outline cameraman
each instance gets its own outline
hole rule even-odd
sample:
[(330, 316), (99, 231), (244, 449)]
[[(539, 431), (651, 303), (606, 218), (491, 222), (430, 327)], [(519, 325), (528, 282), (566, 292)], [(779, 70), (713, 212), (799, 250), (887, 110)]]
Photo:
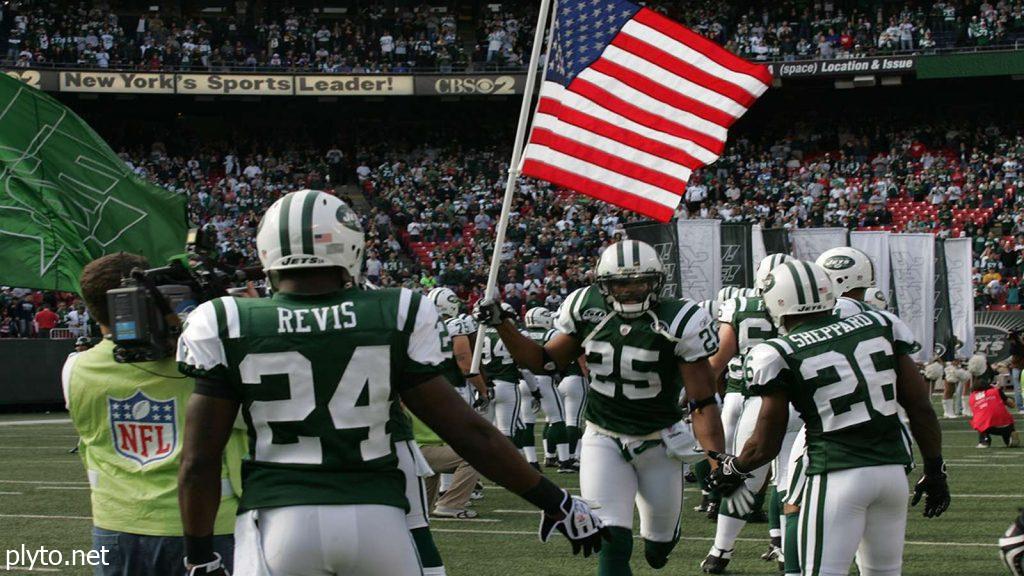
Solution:
[(1020, 330), (1015, 330), (1010, 332), (1008, 337), (1009, 343), (1011, 374), (1011, 383), (1013, 387), (1015, 405), (1019, 412), (1024, 414), (1024, 399), (1022, 399), (1022, 384), (1021, 379), (1024, 366), (1024, 335)]
[[(97, 567), (97, 576), (140, 576), (180, 574), (183, 570), (184, 540), (177, 498), (177, 481), (186, 405), (195, 383), (179, 373), (173, 356), (152, 362), (119, 363), (114, 360), (114, 344), (110, 337), (110, 317), (106, 291), (120, 287), (122, 278), (133, 268), (148, 268), (147, 260), (137, 255), (118, 253), (104, 256), (86, 265), (80, 278), (81, 292), (92, 317), (97, 321), (104, 339), (94, 347), (69, 357), (63, 369), (62, 377), (65, 400), (72, 421), (80, 437), (80, 453), (90, 483), (93, 524), (93, 550), (107, 549), (105, 565)], [(229, 566), (233, 558), (233, 530), (240, 489), (240, 460), (246, 448), (245, 431), (235, 430), (226, 450), (222, 470), (222, 497), (216, 519), (214, 547)]]

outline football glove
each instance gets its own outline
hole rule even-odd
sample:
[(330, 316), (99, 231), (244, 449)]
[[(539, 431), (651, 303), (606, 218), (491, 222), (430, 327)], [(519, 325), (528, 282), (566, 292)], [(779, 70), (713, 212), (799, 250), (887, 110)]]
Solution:
[(494, 397), (494, 391), (492, 387), (487, 387), (487, 394), (482, 394), (478, 391), (474, 392), (475, 397), (472, 408), (482, 413), (487, 411), (491, 402)]
[(736, 466), (736, 456), (712, 451), (708, 451), (708, 456), (713, 459), (719, 462), (719, 466), (712, 471), (708, 479), (708, 485), (710, 490), (719, 492), (724, 497), (729, 496), (742, 487), (745, 488), (744, 483), (745, 479), (751, 477), (751, 474), (739, 471)]
[(914, 495), (910, 505), (917, 506), (923, 495), (925, 500), (923, 514), (926, 518), (938, 517), (949, 507), (951, 498), (947, 480), (946, 468), (940, 457), (937, 461), (925, 462), (925, 472), (914, 487)]
[(534, 390), (531, 394), (532, 398), (531, 403), (531, 410), (534, 415), (539, 415), (542, 409), (542, 396), (540, 390)]
[(191, 566), (187, 558), (184, 560), (186, 571), (186, 576), (231, 576), (223, 565), (221, 555), (214, 553), (215, 559), (206, 563)]
[(998, 544), (1000, 548), (1000, 555), (1004, 563), (1009, 569), (1013, 576), (1024, 576), (1024, 509), (1016, 521), (1012, 523), (1006, 531), (1003, 537), (998, 540)]
[(543, 512), (539, 529), (539, 537), (542, 542), (547, 543), (555, 529), (561, 532), (570, 542), (574, 556), (582, 552), (584, 557), (588, 557), (592, 554), (600, 551), (603, 540), (610, 540), (611, 536), (608, 530), (593, 512), (588, 504), (581, 499), (572, 497), (568, 492), (563, 490), (563, 499), (560, 507), (562, 518), (556, 518)]
[(500, 300), (496, 298), (491, 299), (483, 298), (474, 305), (473, 315), (476, 320), (481, 324), (494, 327), (499, 326), (507, 319), (515, 316), (502, 309)]

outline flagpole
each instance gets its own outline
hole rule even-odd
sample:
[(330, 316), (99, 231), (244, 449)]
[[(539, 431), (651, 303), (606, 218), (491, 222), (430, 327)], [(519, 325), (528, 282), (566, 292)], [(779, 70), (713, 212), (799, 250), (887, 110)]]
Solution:
[[(510, 210), (516, 182), (520, 172), (519, 164), (522, 154), (536, 81), (538, 63), (549, 16), (551, 0), (541, 0), (538, 18), (528, 70), (512, 154), (508, 169), (508, 176), (505, 189), (501, 213), (496, 227), (495, 240), (484, 298), (494, 298), (501, 260), (500, 258), (502, 246), (505, 240)], [(484, 337), (479, 333), (474, 346), (470, 374), (479, 374)]]

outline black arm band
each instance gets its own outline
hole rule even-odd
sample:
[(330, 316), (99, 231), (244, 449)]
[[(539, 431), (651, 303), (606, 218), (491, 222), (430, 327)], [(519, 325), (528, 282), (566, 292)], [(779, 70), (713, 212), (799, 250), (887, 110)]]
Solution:
[(943, 457), (939, 456), (939, 457), (927, 459), (924, 460), (924, 471), (925, 475), (930, 476), (939, 475), (945, 473)]
[(213, 541), (213, 536), (209, 535), (201, 537), (197, 537), (185, 535), (184, 540), (185, 556), (189, 564), (195, 565), (208, 563), (215, 560)]
[(561, 503), (565, 500), (566, 492), (544, 476), (538, 484), (521, 494), (522, 498), (544, 511), (548, 516), (558, 516), (564, 514)]
[(717, 405), (717, 399), (715, 395), (712, 395), (703, 399), (694, 401), (690, 403), (690, 407), (691, 411), (695, 412), (700, 410), (704, 407), (711, 405)]

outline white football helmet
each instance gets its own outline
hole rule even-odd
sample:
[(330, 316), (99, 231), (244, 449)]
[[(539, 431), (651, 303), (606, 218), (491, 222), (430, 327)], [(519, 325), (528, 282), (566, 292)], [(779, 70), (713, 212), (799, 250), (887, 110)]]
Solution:
[(505, 302), (501, 302), (500, 305), (503, 311), (515, 322), (518, 318), (518, 314), (514, 308), (509, 304)]
[(832, 280), (835, 292), (839, 295), (843, 295), (855, 289), (862, 288), (868, 289), (874, 286), (875, 282), (874, 267), (869, 257), (863, 252), (857, 249), (849, 247), (838, 247), (827, 250), (818, 257), (816, 264), (826, 270)]
[(431, 290), (427, 296), (435, 305), (441, 315), (447, 318), (454, 318), (458, 316), (460, 305), (460, 301), (455, 292), (446, 287), (438, 287)]
[(328, 193), (314, 190), (302, 190), (287, 194), (275, 202), (266, 212), (260, 222), (256, 240), (258, 255), (265, 272), (307, 268), (340, 267), (346, 269), (358, 285), (361, 276), (365, 243), (364, 234), (358, 217), (354, 211), (341, 200)]
[(835, 307), (836, 299), (829, 276), (821, 267), (813, 263), (791, 259), (772, 270), (765, 280), (763, 291), (764, 304), (775, 326), (784, 334), (784, 328), (783, 317), (831, 311)]
[(998, 544), (1000, 548), (1000, 557), (1013, 576), (1024, 576), (1024, 512), (1018, 519), (1009, 526), (1003, 537), (998, 540)]
[(542, 307), (534, 307), (527, 311), (524, 319), (524, 323), (527, 328), (534, 328), (549, 329), (553, 328), (554, 315), (551, 311)]
[[(622, 240), (606, 248), (599, 259), (596, 279), (599, 289), (607, 304), (621, 316), (628, 319), (639, 317), (657, 303), (661, 289), (664, 283), (665, 276), (662, 264), (655, 249), (647, 243), (637, 240)], [(648, 281), (649, 285), (640, 302), (621, 303), (616, 297), (613, 285), (620, 282), (643, 281)]]
[(884, 292), (880, 289), (876, 287), (872, 287), (865, 290), (864, 302), (879, 310), (888, 310), (888, 305), (887, 298)]
[(763, 294), (764, 290), (765, 280), (775, 267), (786, 262), (796, 260), (787, 254), (777, 253), (768, 255), (760, 261), (755, 272), (755, 290)]

